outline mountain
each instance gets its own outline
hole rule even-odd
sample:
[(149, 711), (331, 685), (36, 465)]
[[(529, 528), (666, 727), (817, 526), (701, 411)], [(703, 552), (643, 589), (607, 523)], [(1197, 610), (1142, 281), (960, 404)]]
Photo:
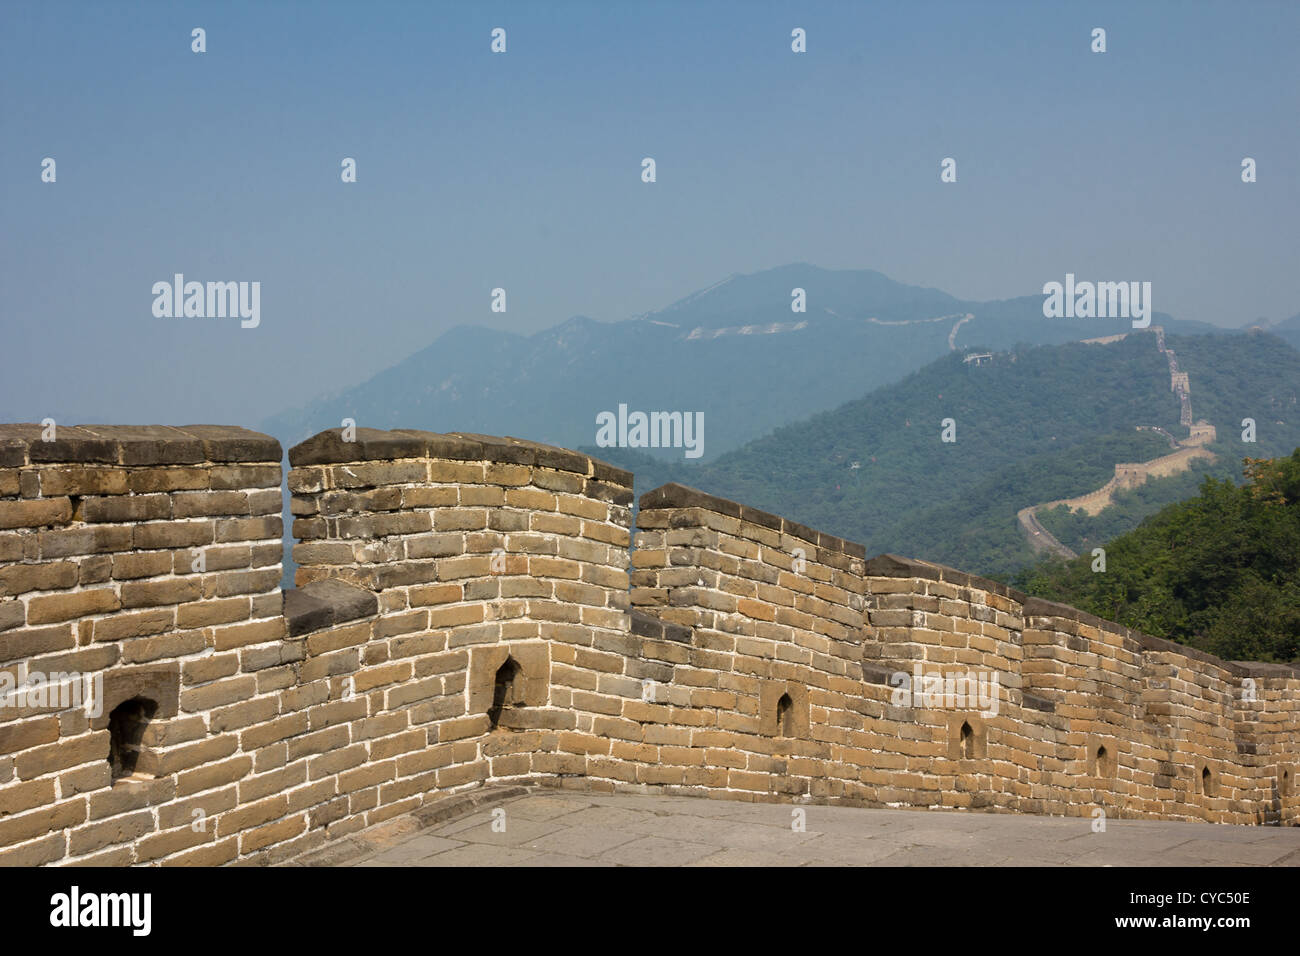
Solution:
[[(749, 275), (735, 275), (655, 312), (611, 324), (580, 316), (529, 337), (477, 326), (456, 326), (427, 347), (363, 383), (269, 418), (259, 426), (289, 446), (348, 417), (369, 428), (400, 427), (510, 435), (571, 447), (595, 442), (597, 414), (627, 405), (628, 410), (700, 412), (705, 420), (705, 461), (781, 426), (856, 398), (958, 348), (1008, 349), (1016, 345), (1058, 343), (1128, 331), (1131, 323), (1121, 319), (1046, 319), (1041, 294), (991, 302), (962, 301), (939, 290), (903, 284), (869, 270), (832, 271), (798, 263)], [(1196, 331), (1211, 328), (1157, 314), (1153, 321), (1171, 330)], [(806, 290), (806, 312), (792, 312), (792, 289)], [(646, 452), (652, 457), (682, 459), (682, 450)]]
[(1300, 313), (1267, 328), (1267, 331), (1283, 339), (1295, 348), (1300, 349)]
[[(1170, 453), (1169, 440), (1153, 428), (1186, 439), (1166, 357), (1157, 350), (1155, 334), (1136, 332), (1111, 343), (1024, 347), (973, 361), (960, 354), (946, 355), (903, 379), (835, 409), (783, 427), (705, 464), (666, 463), (621, 449), (585, 449), (636, 472), (638, 492), (672, 480), (742, 502), (863, 543), (869, 553), (896, 552), (1002, 578), (1035, 561), (1016, 519), (1019, 508), (1096, 491), (1113, 476), (1116, 462), (1146, 462)], [(1266, 333), (1164, 337), (1189, 377), (1193, 415), (1215, 426), (1218, 438), (1206, 447), (1218, 457), (1205, 473), (1238, 475), (1241, 457), (1283, 454), (1300, 444), (1300, 414), (1295, 394), (1300, 378), (1300, 353)], [(1143, 513), (1101, 514), (1116, 531), (1133, 527), (1154, 508), (1195, 492), (1195, 484), (1176, 476), (1152, 480), (1141, 488)], [(1256, 420), (1256, 443), (1241, 442), (1243, 418)], [(942, 421), (955, 422), (955, 443), (942, 442)]]
[[(1219, 439), (1206, 447), (1218, 456), (1214, 461), (1194, 461), (1183, 474), (1155, 480), (1117, 495), (1114, 504), (1093, 517), (1061, 508), (1037, 514), (1042, 525), (1064, 545), (1081, 554), (1133, 529), (1167, 505), (1194, 497), (1206, 477), (1222, 480), (1240, 481), (1242, 457), (1283, 456), (1300, 443), (1300, 368), (1295, 352), (1267, 334), (1254, 330), (1243, 333), (1169, 338), (1182, 370), (1188, 372), (1194, 418), (1214, 424)], [(1242, 441), (1243, 420), (1248, 417), (1256, 422), (1256, 440), (1253, 445)]]
[(1246, 485), (1206, 478), (1196, 498), (1167, 507), (1130, 532), (1107, 543), (1105, 573), (1093, 572), (1089, 555), (1068, 563), (1047, 562), (1016, 582), (1032, 594), (1063, 602), (1153, 635), (1177, 641), (1231, 660), (1292, 662), (1300, 657), (1300, 448), (1289, 456), (1272, 460), (1254, 459), (1245, 465)]

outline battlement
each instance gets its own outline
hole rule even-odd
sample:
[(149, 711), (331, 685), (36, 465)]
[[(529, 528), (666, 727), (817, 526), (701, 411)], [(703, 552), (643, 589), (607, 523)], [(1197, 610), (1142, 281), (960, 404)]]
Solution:
[(233, 427), (59, 427), (0, 425), (0, 864), (274, 863), (420, 806), (434, 797), (499, 781), (589, 789), (652, 788), (718, 798), (1001, 810), (1015, 812), (1296, 824), (1300, 673), (1289, 667), (1220, 660), (942, 566), (886, 555), (868, 559), (862, 546), (749, 507), (674, 484), (644, 494), (632, 528), (632, 474), (579, 453), (514, 439), (408, 431), (326, 431), (289, 451), (297, 588), (282, 592), (281, 447), (273, 438)]

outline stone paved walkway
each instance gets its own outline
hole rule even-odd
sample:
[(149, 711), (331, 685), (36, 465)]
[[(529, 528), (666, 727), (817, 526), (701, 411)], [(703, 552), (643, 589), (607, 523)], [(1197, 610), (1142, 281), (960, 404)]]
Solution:
[[(1004, 814), (802, 806), (806, 830), (792, 828), (795, 806), (628, 793), (611, 795), (540, 791), (475, 808), (458, 819), (424, 828), (411, 819), (393, 821), (366, 834), (364, 854), (338, 863), (355, 866), (785, 866), (1048, 865), (1097, 866), (1300, 865), (1300, 828), (1253, 827), (1158, 821), (1108, 821), (1105, 833), (1093, 833), (1091, 818), (1056, 818)], [(330, 862), (328, 854), (303, 864)]]

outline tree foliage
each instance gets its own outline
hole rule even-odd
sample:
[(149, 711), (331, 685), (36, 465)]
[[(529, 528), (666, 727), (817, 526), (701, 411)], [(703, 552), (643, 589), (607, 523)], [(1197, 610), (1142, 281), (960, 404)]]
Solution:
[(1016, 583), (1028, 593), (1067, 603), (1138, 630), (1205, 650), (1224, 658), (1289, 662), (1300, 656), (1300, 448), (1289, 456), (1272, 460), (1244, 459), (1245, 485), (1206, 476), (1196, 498), (1167, 507), (1106, 546), (1106, 571), (1093, 572), (1091, 554), (1069, 562), (1047, 562), (1020, 575)]

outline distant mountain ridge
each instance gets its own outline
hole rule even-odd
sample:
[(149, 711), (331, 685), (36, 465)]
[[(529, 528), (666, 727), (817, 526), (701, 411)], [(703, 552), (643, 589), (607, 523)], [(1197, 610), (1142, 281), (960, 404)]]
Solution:
[[(787, 423), (836, 406), (898, 379), (958, 347), (1007, 349), (1019, 344), (1053, 344), (1127, 331), (1129, 322), (1115, 319), (1046, 319), (1040, 294), (985, 303), (961, 300), (939, 290), (903, 284), (871, 270), (827, 270), (801, 263), (727, 278), (661, 309), (616, 323), (579, 316), (529, 336), (477, 326), (457, 325), (428, 346), (360, 384), (270, 417), (259, 426), (289, 445), (350, 417), (363, 426), (509, 434), (568, 447), (593, 444), (598, 413), (626, 404), (630, 409), (703, 412), (706, 424), (705, 461)], [(1210, 330), (1210, 325), (1176, 320), (1157, 312), (1152, 322), (1178, 332)], [(805, 290), (806, 312), (792, 312), (792, 289)], [(662, 450), (660, 458), (681, 457)]]
[[(1150, 462), (1170, 452), (1166, 434), (1186, 435), (1168, 365), (1153, 334), (1133, 334), (1106, 344), (1070, 343), (997, 352), (977, 364), (958, 354), (943, 356), (903, 379), (841, 406), (788, 425), (704, 464), (658, 461), (636, 450), (583, 448), (635, 473), (638, 494), (671, 480), (757, 507), (862, 543), (871, 554), (894, 552), (1004, 578), (1035, 560), (1016, 518), (1025, 506), (1092, 492), (1113, 476), (1116, 462)], [(1199, 476), (1239, 477), (1241, 458), (1287, 454), (1300, 444), (1300, 353), (1266, 332), (1166, 337), (1195, 386), (1196, 415), (1215, 427), (1218, 439), (1205, 447), (1219, 457), (1185, 476), (1155, 479), (1125, 501), (1126, 515), (1108, 511), (1077, 525), (1075, 536), (1091, 536), (1095, 527), (1121, 534), (1159, 506), (1195, 493)], [(1241, 441), (1243, 418), (1256, 420), (1256, 442)], [(942, 441), (942, 422), (953, 419), (956, 442)]]
[(1265, 327), (1266, 331), (1283, 339), (1295, 348), (1300, 349), (1300, 313), (1290, 318)]

